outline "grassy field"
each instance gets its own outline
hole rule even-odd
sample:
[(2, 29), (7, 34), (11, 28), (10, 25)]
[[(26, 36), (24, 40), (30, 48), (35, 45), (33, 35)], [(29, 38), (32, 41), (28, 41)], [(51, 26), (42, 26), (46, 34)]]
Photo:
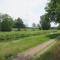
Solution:
[(32, 36), (39, 35), (50, 32), (51, 31), (44, 31), (40, 30), (42, 31), (22, 31), (10, 32), (0, 32), (0, 42), (3, 41), (7, 41), (16, 40), (26, 37)]
[(33, 60), (60, 60), (60, 41), (57, 41), (55, 45), (52, 47), (45, 53), (36, 59)]
[[(27, 49), (35, 46), (42, 43), (43, 42), (47, 41), (49, 38), (48, 38), (44, 35), (40, 35), (42, 36), (34, 36), (27, 38), (22, 39), (20, 40), (8, 42), (4, 42), (0, 43), (0, 60), (6, 60), (11, 57), (16, 55), (18, 53), (25, 51)], [(4, 57), (4, 58), (3, 59), (3, 57)]]
[[(0, 42), (0, 60), (11, 60), (12, 57), (15, 57), (19, 53), (23, 52), (23, 51), (27, 50), (29, 48), (35, 47), (35, 46), (40, 44), (51, 39), (51, 36), (52, 34), (50, 34), (51, 33), (51, 31), (20, 31), (20, 32), (4, 32), (4, 33), (2, 32), (0, 33), (0, 40), (1, 40), (1, 38), (4, 38), (2, 42)], [(6, 38), (11, 37), (9, 39)], [(53, 37), (54, 38), (57, 36)], [(14, 40), (14, 39), (16, 39)], [(22, 36), (22, 37), (21, 36)], [(6, 39), (7, 39), (7, 40)], [(6, 40), (6, 41), (5, 40)], [(8, 41), (7, 40), (8, 40)]]

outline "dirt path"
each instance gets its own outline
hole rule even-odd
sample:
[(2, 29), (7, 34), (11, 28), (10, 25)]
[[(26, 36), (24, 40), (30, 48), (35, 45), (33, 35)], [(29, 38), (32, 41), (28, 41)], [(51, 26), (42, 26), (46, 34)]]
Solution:
[(38, 53), (41, 55), (42, 54), (47, 51), (48, 48), (52, 46), (53, 46), (53, 43), (54, 45), (56, 41), (54, 40), (50, 40), (48, 41), (43, 43), (33, 48), (31, 48), (21, 54), (18, 54), (16, 58), (12, 60), (28, 60), (32, 57)]

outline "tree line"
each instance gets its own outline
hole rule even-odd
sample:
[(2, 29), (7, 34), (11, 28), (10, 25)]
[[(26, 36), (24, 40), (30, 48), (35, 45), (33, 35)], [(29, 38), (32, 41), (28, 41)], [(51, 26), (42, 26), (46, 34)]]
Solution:
[(25, 28), (25, 24), (23, 23), (22, 19), (18, 17), (17, 19), (13, 20), (13, 18), (7, 14), (0, 14), (0, 31), (11, 31), (13, 27), (14, 28), (18, 28), (17, 29), (19, 32), (21, 28)]
[(51, 22), (58, 23), (59, 24), (58, 28), (60, 29), (60, 0), (50, 0), (46, 8), (45, 7), (46, 13), (45, 14), (41, 16), (41, 21), (40, 21), (42, 29), (47, 30), (45, 29), (50, 29), (51, 26), (50, 25)]
[[(1, 14), (0, 12), (0, 31), (12, 31), (13, 28), (16, 28), (18, 32), (19, 31), (22, 29), (27, 28), (27, 27), (24, 23), (22, 19), (19, 17), (18, 18), (14, 20), (12, 17), (7, 14)], [(46, 18), (41, 17), (42, 20), (39, 22), (40, 23), (36, 25), (34, 22), (32, 25), (32, 27), (34, 31), (37, 27), (40, 31), (42, 28), (42, 30), (46, 29), (47, 30), (48, 29), (50, 25), (47, 27), (47, 22), (49, 25), (49, 22), (44, 20), (47, 19), (48, 21), (48, 17), (44, 17)]]
[[(45, 9), (46, 11), (46, 13), (44, 15), (40, 16), (40, 20), (41, 19), (38, 25), (37, 26), (38, 28), (43, 30), (47, 30), (51, 28), (51, 24), (49, 23), (54, 22), (59, 24), (59, 30), (60, 28), (60, 0), (50, 0), (50, 1)], [(26, 28), (26, 26), (21, 18), (19, 16), (17, 19), (13, 20), (13, 18), (7, 14), (0, 14), (0, 31), (11, 31), (13, 27), (14, 28), (18, 28), (17, 29), (19, 32), (21, 28)], [(34, 22), (32, 25), (35, 30), (36, 26)]]

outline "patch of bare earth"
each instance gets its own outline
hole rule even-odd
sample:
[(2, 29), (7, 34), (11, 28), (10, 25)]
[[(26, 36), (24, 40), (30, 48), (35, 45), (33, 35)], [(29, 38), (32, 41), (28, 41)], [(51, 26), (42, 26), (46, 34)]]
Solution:
[[(54, 45), (56, 41), (54, 40), (50, 40), (48, 41), (43, 43), (33, 48), (31, 48), (26, 51), (22, 53), (17, 55), (16, 58), (12, 59), (15, 60), (28, 60), (38, 53), (41, 55), (42, 54), (46, 51), (47, 51), (48, 47), (53, 46)], [(44, 49), (45, 49), (45, 50), (44, 51)]]

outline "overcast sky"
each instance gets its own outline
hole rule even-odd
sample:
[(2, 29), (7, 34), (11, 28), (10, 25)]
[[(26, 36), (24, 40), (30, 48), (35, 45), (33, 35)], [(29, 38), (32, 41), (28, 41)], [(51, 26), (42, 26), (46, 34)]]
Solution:
[(39, 22), (40, 18), (40, 16), (44, 14), (45, 13), (45, 9), (44, 8), (46, 7), (47, 3), (48, 0), (0, 0), (0, 13), (7, 13), (8, 14), (14, 18), (15, 18), (19, 17), (23, 19), (24, 23), (29, 24), (27, 25), (31, 26), (33, 22), (37, 24)]

